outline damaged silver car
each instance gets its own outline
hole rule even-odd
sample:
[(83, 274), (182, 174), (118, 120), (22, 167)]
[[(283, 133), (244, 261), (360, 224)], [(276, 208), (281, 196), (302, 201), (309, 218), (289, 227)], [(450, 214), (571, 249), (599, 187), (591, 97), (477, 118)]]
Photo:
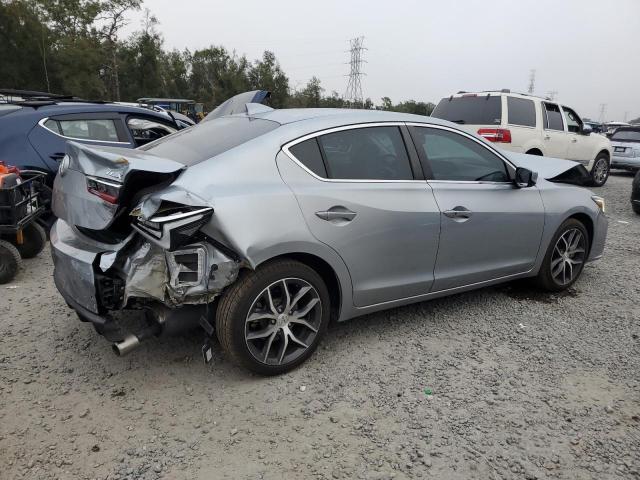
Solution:
[[(224, 114), (134, 150), (96, 148), (70, 142), (55, 182), (53, 209), (59, 219), (51, 232), (56, 285), (69, 306), (111, 340), (117, 353), (125, 354), (147, 338), (200, 325), (209, 337), (216, 335), (225, 354), (246, 368), (264, 374), (278, 374), (297, 366), (312, 354), (330, 322), (525, 277), (533, 277), (541, 287), (551, 291), (566, 289), (578, 279), (586, 263), (602, 256), (607, 230), (604, 200), (579, 185), (590, 178), (583, 166), (573, 162), (506, 152), (449, 122), (427, 117), (380, 111), (317, 109), (277, 110), (250, 102), (240, 112), (226, 104)], [(144, 311), (147, 324), (136, 328), (120, 321), (114, 313), (126, 309)]]

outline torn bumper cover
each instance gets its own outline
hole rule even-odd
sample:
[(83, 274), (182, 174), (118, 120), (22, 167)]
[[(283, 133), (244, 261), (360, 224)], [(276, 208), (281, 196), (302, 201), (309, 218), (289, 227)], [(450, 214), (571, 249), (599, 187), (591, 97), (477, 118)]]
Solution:
[(158, 304), (171, 308), (209, 303), (228, 285), (237, 279), (240, 264), (205, 240), (199, 240), (170, 251), (134, 232), (118, 244), (100, 244), (83, 236), (78, 230), (62, 220), (58, 220), (51, 231), (51, 245), (54, 264), (54, 279), (57, 287), (67, 302), (83, 316), (94, 323), (107, 322), (109, 311), (131, 308), (150, 308)]

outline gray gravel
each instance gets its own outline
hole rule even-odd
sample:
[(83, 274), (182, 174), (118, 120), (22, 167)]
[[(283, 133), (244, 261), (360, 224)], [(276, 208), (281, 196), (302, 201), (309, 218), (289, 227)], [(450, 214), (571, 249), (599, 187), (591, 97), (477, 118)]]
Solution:
[(510, 284), (372, 315), (332, 327), (317, 354), (298, 370), (278, 378), (258, 378), (234, 367), (216, 351), (213, 366), (200, 363), (201, 334), (150, 342), (126, 358), (115, 358), (108, 344), (86, 324), (80, 324), (53, 288), (49, 251), (25, 263), (25, 269), (10, 286), (0, 288), (0, 479), (142, 479), (421, 478), (538, 478), (640, 478), (640, 285), (640, 216), (633, 215), (629, 203), (631, 175), (616, 174), (597, 192), (606, 197), (611, 222), (605, 259), (587, 267), (576, 287), (563, 295), (542, 295), (521, 284)]

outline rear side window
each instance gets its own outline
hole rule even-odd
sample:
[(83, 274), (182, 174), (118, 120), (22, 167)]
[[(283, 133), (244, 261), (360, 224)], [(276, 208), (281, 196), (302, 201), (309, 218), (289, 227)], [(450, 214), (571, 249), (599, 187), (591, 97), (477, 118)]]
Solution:
[(387, 180), (413, 180), (413, 175), (408, 156), (400, 130), (395, 126), (388, 127), (371, 127), (345, 130), (327, 134), (318, 137), (318, 141), (323, 153), (329, 178), (338, 179)]
[(534, 102), (531, 100), (514, 97), (507, 97), (508, 117), (508, 123), (512, 125), (516, 125), (534, 127), (536, 126), (536, 115)]
[(439, 118), (461, 124), (493, 125), (497, 125), (501, 124), (501, 97), (485, 95), (480, 96), (472, 95), (472, 96), (453, 97), (442, 99), (432, 113), (433, 117)]
[(60, 135), (71, 138), (83, 140), (88, 140), (112, 142), (118, 142), (119, 140), (114, 120), (110, 119), (90, 119), (56, 120), (50, 119), (43, 123), (44, 127)]
[(315, 174), (326, 179), (327, 174), (318, 143), (316, 138), (312, 138), (297, 144), (289, 148), (290, 152), (304, 165)]
[(178, 161), (185, 165), (190, 166), (201, 162), (223, 153), (277, 128), (281, 124), (268, 120), (251, 118), (243, 116), (226, 116), (203, 122), (190, 128), (184, 129), (143, 146), (139, 149), (151, 152), (156, 155)]
[(559, 106), (555, 104), (544, 103), (545, 112), (544, 121), (544, 129), (564, 131), (562, 116)]

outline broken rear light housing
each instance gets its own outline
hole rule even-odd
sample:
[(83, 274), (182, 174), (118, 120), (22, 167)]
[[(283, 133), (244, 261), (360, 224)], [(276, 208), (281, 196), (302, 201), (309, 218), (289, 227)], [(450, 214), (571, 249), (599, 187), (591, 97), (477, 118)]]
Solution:
[(481, 136), (487, 140), (491, 142), (500, 143), (511, 143), (512, 139), (510, 129), (494, 128), (481, 128), (476, 132)]
[(213, 207), (201, 207), (181, 206), (163, 210), (162, 205), (158, 212), (147, 219), (142, 217), (139, 213), (140, 209), (135, 209), (130, 214), (135, 217), (132, 226), (140, 233), (163, 248), (171, 251), (188, 242), (199, 229), (210, 219), (213, 212)]
[(111, 204), (117, 204), (120, 191), (122, 185), (120, 184), (105, 180), (97, 177), (88, 176), (86, 177), (87, 189), (88, 192), (99, 197), (104, 201)]

